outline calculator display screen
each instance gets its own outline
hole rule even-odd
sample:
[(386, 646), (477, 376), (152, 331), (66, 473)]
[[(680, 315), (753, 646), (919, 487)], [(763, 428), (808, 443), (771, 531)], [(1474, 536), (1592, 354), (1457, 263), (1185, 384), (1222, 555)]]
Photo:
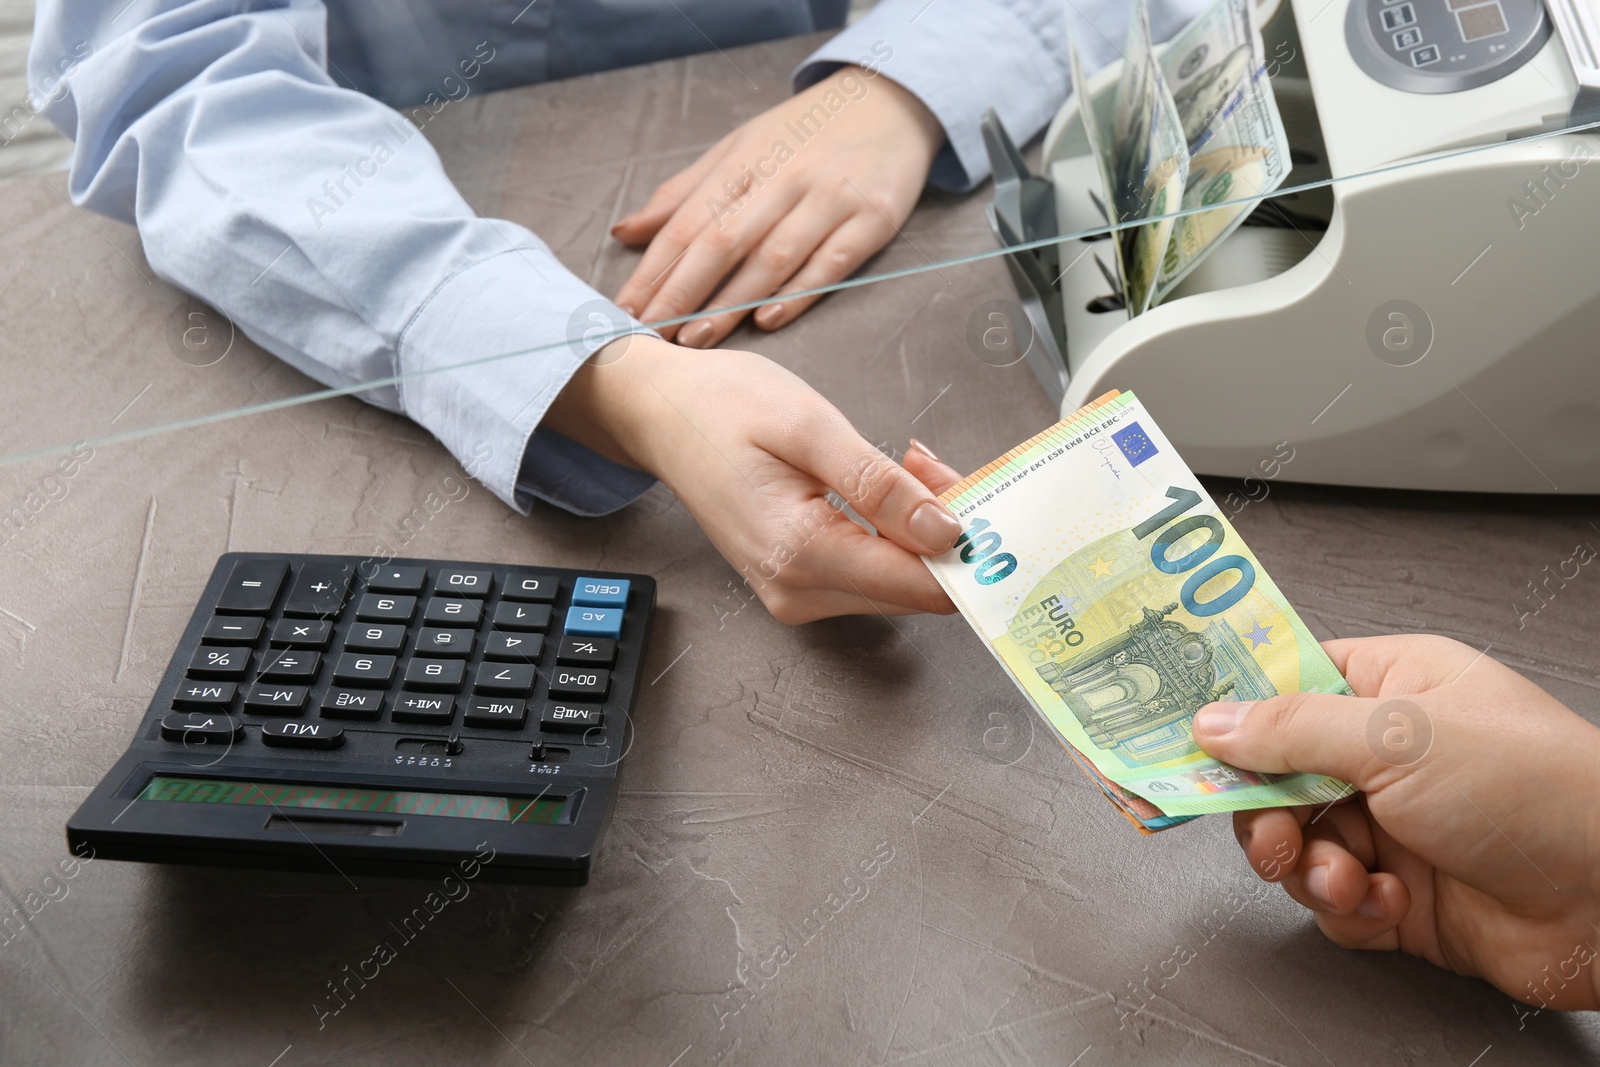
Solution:
[(569, 798), (523, 798), (481, 795), (386, 790), (367, 788), (154, 776), (139, 796), (139, 800), (230, 805), (256, 805), (284, 808), (445, 817), (547, 825), (561, 822)]

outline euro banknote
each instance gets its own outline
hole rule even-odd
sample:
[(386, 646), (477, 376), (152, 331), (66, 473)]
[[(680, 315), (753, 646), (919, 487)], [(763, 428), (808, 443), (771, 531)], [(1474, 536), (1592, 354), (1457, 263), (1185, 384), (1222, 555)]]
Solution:
[(1344, 680), (1262, 566), (1132, 393), (1109, 393), (956, 484), (940, 496), (964, 526), (954, 548), (927, 561), (931, 571), (1031, 705), (1121, 810), (1146, 830), (1162, 829), (1191, 816), (1223, 811), (1332, 802), (1353, 792), (1347, 784), (1319, 775), (1257, 773), (1231, 767), (1206, 755), (1192, 740), (1191, 719), (1200, 706), (1217, 700), (1252, 701), (1287, 692), (1350, 693)]

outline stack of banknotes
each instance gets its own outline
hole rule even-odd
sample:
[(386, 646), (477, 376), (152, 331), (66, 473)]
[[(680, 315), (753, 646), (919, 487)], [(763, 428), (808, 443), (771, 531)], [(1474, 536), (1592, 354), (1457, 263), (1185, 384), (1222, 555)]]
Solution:
[(1349, 694), (1348, 686), (1283, 595), (1133, 394), (1113, 392), (1101, 397), (953, 486), (940, 497), (965, 528), (953, 548), (927, 563), (967, 620), (1080, 766), (1135, 825), (1149, 834), (1205, 813), (1332, 802), (1353, 792), (1346, 783), (1312, 774), (1265, 774), (1236, 769), (1207, 756), (1192, 740), (1193, 713), (1211, 701), (1252, 701), (1295, 691)]
[(1273, 93), (1252, 0), (1221, 0), (1178, 33), (1158, 54), (1152, 44), (1146, 0), (1138, 0), (1128, 31), (1121, 74), (1113, 90), (1103, 93), (1092, 105), (1075, 45), (1070, 47), (1074, 95), (1079, 101), (1086, 137), (1099, 166), (1108, 221), (1114, 225), (1130, 224), (1117, 232), (1115, 242), (1122, 295), (1130, 316), (1138, 315), (1165, 298), (1189, 271), (1244, 219), (1260, 198), (1280, 186), (1290, 170), (1289, 145)]

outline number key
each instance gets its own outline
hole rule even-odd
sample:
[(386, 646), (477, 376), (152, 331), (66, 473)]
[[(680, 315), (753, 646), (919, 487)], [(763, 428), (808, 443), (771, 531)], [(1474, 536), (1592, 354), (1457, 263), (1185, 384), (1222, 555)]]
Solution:
[(475, 626), (481, 617), (482, 605), (477, 601), (433, 596), (428, 602), (424, 615), (424, 622), (448, 624), (463, 626)]
[(609, 687), (609, 671), (604, 669), (558, 668), (551, 675), (550, 696), (575, 699), (604, 700)]
[(443, 657), (467, 657), (471, 653), (475, 634), (472, 629), (423, 628), (419, 634), (415, 651), (419, 654)]
[(404, 625), (391, 623), (387, 624), (370, 623), (354, 625), (347, 633), (344, 645), (346, 650), (388, 653), (397, 653), (402, 649), (407, 631)]
[(357, 610), (357, 618), (364, 621), (385, 621), (406, 622), (410, 620), (415, 610), (416, 598), (412, 596), (398, 595), (391, 596), (368, 593), (361, 598)]
[(387, 687), (395, 673), (396, 657), (386, 655), (369, 655), (345, 652), (341, 654), (335, 667), (334, 684), (344, 686)]
[(404, 678), (405, 689), (422, 690), (455, 691), (459, 689), (464, 678), (465, 664), (459, 660), (413, 658), (407, 665)]
[(503, 601), (497, 606), (493, 616), (493, 624), (496, 629), (529, 632), (543, 631), (548, 629), (551, 620), (552, 608), (547, 604), (522, 603)]
[(477, 597), (487, 597), (493, 576), (490, 571), (447, 569), (439, 573), (435, 582), (435, 592), (454, 596)]
[(474, 693), (503, 694), (525, 696), (533, 690), (535, 676), (534, 668), (528, 665), (509, 663), (484, 663), (479, 666), (474, 683)]

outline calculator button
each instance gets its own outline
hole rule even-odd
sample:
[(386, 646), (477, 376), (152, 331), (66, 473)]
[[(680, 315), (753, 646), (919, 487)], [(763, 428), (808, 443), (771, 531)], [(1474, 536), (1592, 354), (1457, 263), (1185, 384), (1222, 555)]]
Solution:
[(486, 639), (483, 656), (487, 660), (499, 660), (526, 663), (537, 663), (541, 655), (544, 638), (541, 634), (505, 633), (496, 631), (489, 634)]
[(219, 712), (189, 711), (170, 713), (162, 718), (160, 728), (162, 737), (170, 741), (196, 742), (233, 741), (242, 734), (242, 723), (230, 715)]
[(217, 616), (208, 621), (201, 639), (205, 644), (240, 645), (252, 645), (259, 639), (263, 626), (263, 620), (259, 618)]
[(327, 618), (338, 614), (343, 608), (352, 572), (351, 565), (317, 561), (304, 563), (291, 589), (283, 610), (284, 615)]
[(369, 623), (353, 625), (345, 636), (344, 649), (355, 651), (397, 653), (403, 648), (406, 633), (405, 625), (391, 623), (385, 624)]
[(528, 632), (548, 630), (553, 609), (547, 604), (522, 603), (503, 601), (496, 608), (492, 621), (495, 629)]
[(324, 697), (320, 706), (321, 716), (329, 718), (375, 720), (379, 718), (383, 709), (384, 697), (383, 692), (336, 689), (330, 689)]
[(419, 633), (415, 650), (417, 654), (444, 657), (466, 657), (470, 655), (474, 641), (475, 631), (471, 629), (424, 628)]
[(424, 622), (458, 625), (476, 626), (482, 614), (482, 605), (475, 600), (468, 600), (436, 596), (429, 599), (424, 614)]
[(512, 729), (521, 729), (526, 722), (526, 700), (513, 698), (473, 697), (464, 702), (465, 713), (463, 721), (464, 725)]
[(390, 566), (380, 569), (366, 584), (368, 589), (375, 592), (406, 593), (420, 593), (426, 581), (426, 568), (417, 566)]
[(533, 666), (511, 663), (486, 663), (479, 665), (474, 683), (474, 692), (527, 696), (534, 687), (535, 673)]
[(463, 682), (466, 664), (459, 660), (413, 658), (407, 664), (404, 680), (406, 689), (421, 690), (457, 691)]
[(200, 647), (193, 655), (187, 672), (189, 677), (207, 679), (240, 679), (246, 675), (251, 653), (247, 648), (229, 648), (223, 649)]
[(561, 638), (557, 654), (557, 664), (572, 666), (585, 666), (610, 667), (614, 662), (616, 650), (616, 642), (612, 639), (600, 637), (588, 638), (567, 635)]
[(556, 576), (529, 572), (512, 572), (505, 581), (502, 591), (502, 598), (507, 599), (541, 602), (551, 602), (556, 598), (559, 588), (559, 580)]
[(601, 727), (603, 719), (602, 706), (594, 704), (582, 704), (553, 701), (546, 706), (539, 725), (545, 729), (561, 731), (578, 731)]
[(454, 716), (454, 698), (412, 693), (406, 693), (396, 700), (392, 715), (393, 721), (444, 724), (450, 723)]
[(363, 596), (357, 606), (357, 618), (366, 621), (385, 621), (408, 622), (415, 612), (416, 597), (403, 595), (385, 596), (368, 593)]
[(485, 570), (471, 570), (445, 569), (436, 576), (434, 588), (436, 593), (467, 597), (487, 597), (492, 581), (492, 572)]
[(564, 630), (569, 634), (589, 636), (620, 637), (623, 611), (618, 608), (608, 608), (581, 606), (573, 606), (568, 609)]
[(620, 608), (626, 606), (630, 585), (629, 580), (580, 577), (575, 582), (572, 603), (577, 605)]
[(610, 671), (603, 669), (557, 668), (551, 673), (550, 696), (555, 697), (602, 700), (608, 692)]
[(306, 686), (286, 686), (254, 685), (246, 693), (243, 704), (245, 712), (255, 714), (298, 714), (305, 702), (308, 691)]
[(262, 741), (269, 746), (326, 749), (337, 748), (343, 741), (343, 729), (331, 723), (316, 721), (278, 720), (264, 723), (262, 727)]
[(264, 614), (271, 610), (288, 570), (287, 562), (279, 560), (241, 560), (236, 562), (214, 608), (217, 612), (227, 614)]
[(345, 652), (340, 655), (335, 668), (333, 680), (336, 685), (383, 688), (388, 686), (395, 672), (396, 658), (388, 655), (353, 653)]
[(172, 706), (178, 708), (205, 710), (226, 710), (236, 694), (236, 682), (216, 682), (186, 681), (180, 683), (173, 695)]
[(327, 647), (332, 635), (332, 623), (326, 620), (306, 619), (284, 619), (277, 622), (273, 630), (270, 643), (275, 646), (323, 649)]
[(320, 661), (320, 654), (316, 652), (304, 652), (291, 649), (273, 650), (267, 655), (257, 679), (262, 681), (293, 682), (305, 683), (314, 680), (318, 672)]

